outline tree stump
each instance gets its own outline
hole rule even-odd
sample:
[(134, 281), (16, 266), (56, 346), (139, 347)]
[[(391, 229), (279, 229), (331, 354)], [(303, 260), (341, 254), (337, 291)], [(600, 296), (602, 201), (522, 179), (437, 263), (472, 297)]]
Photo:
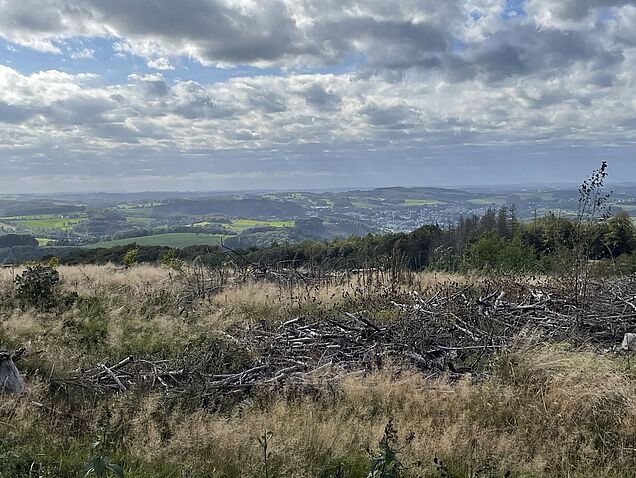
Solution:
[(26, 385), (14, 362), (12, 354), (0, 351), (0, 394), (18, 394), (24, 392)]

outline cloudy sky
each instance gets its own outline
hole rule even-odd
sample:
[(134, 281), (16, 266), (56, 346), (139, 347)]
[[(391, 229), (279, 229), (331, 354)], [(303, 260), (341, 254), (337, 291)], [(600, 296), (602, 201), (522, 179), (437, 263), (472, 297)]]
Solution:
[(0, 0), (0, 191), (181, 190), (354, 187), (393, 185), (455, 185), (577, 181), (605, 158), (614, 180), (636, 181), (636, 0), (8, 0)]

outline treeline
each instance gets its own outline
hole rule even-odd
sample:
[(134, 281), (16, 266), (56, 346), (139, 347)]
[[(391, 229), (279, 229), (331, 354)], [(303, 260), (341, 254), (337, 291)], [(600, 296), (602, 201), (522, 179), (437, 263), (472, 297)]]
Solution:
[(55, 214), (53, 215), (66, 214), (70, 214), (81, 213), (85, 211), (85, 207), (72, 204), (63, 204), (39, 201), (0, 200), (0, 216), (5, 217), (43, 215)]
[(603, 261), (631, 272), (636, 266), (632, 256), (636, 246), (631, 218), (623, 211), (601, 222), (582, 222), (551, 214), (526, 223), (517, 219), (514, 208), (503, 207), (499, 210), (489, 209), (484, 215), (462, 218), (453, 226), (426, 225), (411, 232), (360, 236), (326, 242), (308, 241), (295, 244), (276, 244), (262, 248), (236, 249), (230, 254), (222, 247), (196, 246), (175, 250), (166, 247), (130, 245), (105, 249), (82, 249), (73, 251), (62, 260), (67, 264), (121, 262), (124, 254), (131, 248), (138, 248), (137, 261), (142, 262), (161, 262), (166, 255), (187, 261), (199, 258), (211, 266), (221, 266), (231, 260), (273, 267), (320, 267), (330, 269), (345, 269), (392, 266), (398, 264), (413, 270), (431, 268), (440, 270), (557, 271), (570, 264), (574, 255), (584, 255), (587, 259)]
[(38, 242), (35, 237), (27, 234), (2, 234), (0, 237), (0, 248), (8, 248), (16, 246), (32, 246), (34, 247), (38, 245)]

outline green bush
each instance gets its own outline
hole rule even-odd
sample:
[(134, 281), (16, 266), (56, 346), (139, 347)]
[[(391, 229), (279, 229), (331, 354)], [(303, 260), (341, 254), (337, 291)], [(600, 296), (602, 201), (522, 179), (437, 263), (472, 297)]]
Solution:
[(525, 271), (534, 270), (537, 265), (537, 261), (533, 247), (523, 242), (521, 238), (517, 235), (511, 241), (500, 237), (494, 231), (482, 237), (470, 247), (465, 257), (465, 264), (469, 269), (473, 269), (491, 271)]
[(131, 267), (138, 263), (138, 259), (139, 249), (137, 248), (132, 248), (134, 249), (130, 249), (124, 254), (123, 259), (124, 265), (127, 267)]
[(15, 281), (18, 300), (25, 306), (30, 306), (42, 309), (47, 309), (54, 306), (56, 297), (55, 292), (55, 287), (59, 282), (59, 273), (54, 268), (41, 265), (29, 267), (20, 275), (16, 276)]

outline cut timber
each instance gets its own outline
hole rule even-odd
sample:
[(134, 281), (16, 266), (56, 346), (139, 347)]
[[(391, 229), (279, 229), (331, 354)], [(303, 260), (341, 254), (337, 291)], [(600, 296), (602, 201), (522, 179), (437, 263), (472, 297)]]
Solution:
[(621, 346), (621, 350), (634, 351), (636, 351), (636, 333), (626, 333), (624, 336)]
[(11, 354), (4, 352), (0, 352), (0, 394), (17, 394), (22, 393), (25, 389), (25, 383), (16, 366), (13, 360), (13, 356)]

